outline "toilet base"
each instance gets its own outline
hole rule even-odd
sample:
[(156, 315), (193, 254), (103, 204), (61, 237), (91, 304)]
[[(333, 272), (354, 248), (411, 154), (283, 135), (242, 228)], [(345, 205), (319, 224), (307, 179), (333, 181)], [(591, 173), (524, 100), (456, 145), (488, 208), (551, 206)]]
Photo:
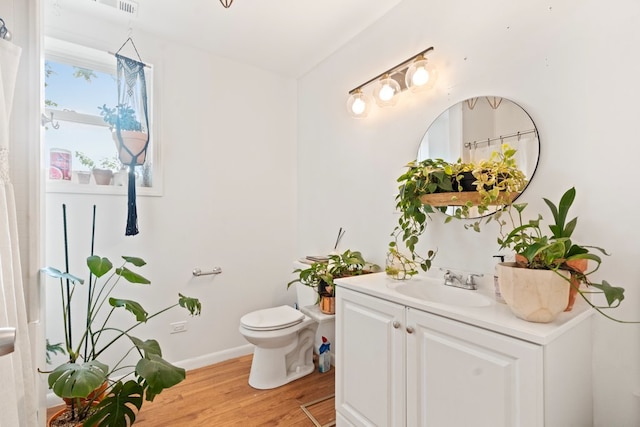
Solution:
[[(303, 365), (297, 365), (287, 372), (283, 369), (281, 355), (275, 360), (267, 355), (263, 354), (265, 349), (256, 348), (254, 352), (254, 356), (248, 382), (251, 387), (263, 390), (277, 388), (295, 380), (310, 374), (314, 371), (315, 367), (314, 363)], [(265, 369), (264, 363), (268, 364), (273, 368)]]
[(252, 363), (248, 381), (250, 386), (257, 389), (271, 389), (279, 387), (314, 372), (315, 366), (313, 360), (313, 345), (317, 323), (308, 317), (301, 325), (303, 329), (298, 332), (294, 332), (294, 337), (289, 344), (283, 346), (275, 345), (275, 341), (264, 341), (259, 345), (255, 345)]

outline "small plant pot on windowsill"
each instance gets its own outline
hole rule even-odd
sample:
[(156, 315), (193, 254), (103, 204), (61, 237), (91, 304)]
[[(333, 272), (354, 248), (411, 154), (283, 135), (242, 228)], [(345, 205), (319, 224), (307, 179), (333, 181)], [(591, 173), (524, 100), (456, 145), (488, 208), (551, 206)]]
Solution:
[(77, 174), (78, 179), (78, 183), (83, 184), (90, 184), (91, 172), (87, 171), (78, 171)]
[(113, 174), (113, 184), (116, 186), (126, 186), (128, 182), (128, 172), (126, 168), (124, 168), (119, 171)]
[(113, 172), (110, 170), (94, 168), (93, 171), (94, 181), (95, 179), (96, 184), (101, 185), (110, 185), (112, 177), (113, 177)]

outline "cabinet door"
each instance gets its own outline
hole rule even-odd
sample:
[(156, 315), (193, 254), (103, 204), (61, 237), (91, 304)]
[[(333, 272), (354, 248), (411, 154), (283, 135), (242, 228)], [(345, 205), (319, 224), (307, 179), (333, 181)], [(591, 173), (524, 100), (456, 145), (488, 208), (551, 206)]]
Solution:
[(407, 324), (413, 331), (407, 337), (407, 426), (484, 427), (543, 426), (543, 393), (542, 374), (543, 354), (542, 347), (470, 325), (407, 308)]
[(340, 415), (339, 420), (343, 419), (356, 426), (405, 426), (405, 352), (406, 336), (404, 320), (404, 307), (396, 304), (345, 289), (339, 287), (337, 291), (336, 316), (336, 409)]

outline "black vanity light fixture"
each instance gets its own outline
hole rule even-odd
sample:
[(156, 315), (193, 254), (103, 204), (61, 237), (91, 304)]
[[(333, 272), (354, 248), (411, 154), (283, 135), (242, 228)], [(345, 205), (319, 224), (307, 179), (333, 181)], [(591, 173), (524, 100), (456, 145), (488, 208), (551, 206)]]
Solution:
[(226, 8), (228, 8), (232, 5), (233, 1), (234, 0), (220, 0), (221, 4)]
[(373, 97), (379, 107), (394, 106), (397, 102), (398, 94), (407, 89), (416, 92), (429, 89), (433, 87), (437, 78), (437, 72), (424, 56), (433, 50), (432, 46), (387, 70), (355, 88), (350, 91), (347, 106), (349, 113), (356, 118), (366, 117), (370, 108), (371, 100), (362, 89), (374, 82)]

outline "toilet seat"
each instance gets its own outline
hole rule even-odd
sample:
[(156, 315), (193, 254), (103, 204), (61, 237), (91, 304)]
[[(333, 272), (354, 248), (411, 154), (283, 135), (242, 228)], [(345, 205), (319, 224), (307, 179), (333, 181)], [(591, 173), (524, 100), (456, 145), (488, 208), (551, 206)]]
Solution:
[(305, 318), (305, 314), (287, 305), (259, 310), (244, 315), (240, 320), (241, 326), (249, 330), (258, 331), (272, 331), (287, 328), (301, 323)]

